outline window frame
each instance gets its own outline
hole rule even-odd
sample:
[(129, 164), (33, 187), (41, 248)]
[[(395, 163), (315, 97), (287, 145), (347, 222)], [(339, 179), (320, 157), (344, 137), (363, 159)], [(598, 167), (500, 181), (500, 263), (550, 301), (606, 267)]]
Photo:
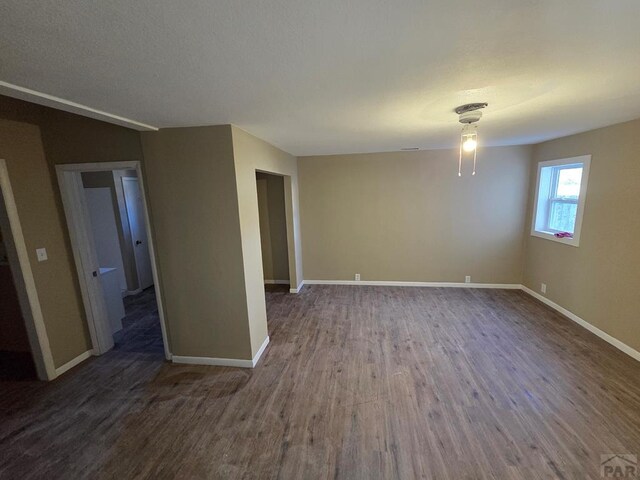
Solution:
[[(574, 157), (538, 162), (537, 169), (537, 176), (535, 194), (532, 216), (531, 235), (537, 237), (576, 247), (579, 246), (584, 209), (586, 198), (591, 159), (591, 155), (584, 155)], [(579, 196), (576, 200), (555, 196), (554, 188), (557, 192), (559, 169), (554, 169), (553, 173), (553, 177), (549, 182), (549, 186), (548, 199), (541, 205), (540, 192), (541, 174), (543, 168), (552, 167), (574, 168), (579, 165), (583, 166)], [(554, 234), (560, 231), (549, 228), (549, 219), (551, 206), (553, 202), (560, 203), (564, 203), (577, 204), (576, 218), (574, 230), (572, 238), (557, 238)], [(541, 206), (546, 210), (543, 212), (544, 228), (540, 229), (536, 229), (536, 225), (539, 215), (539, 209)]]

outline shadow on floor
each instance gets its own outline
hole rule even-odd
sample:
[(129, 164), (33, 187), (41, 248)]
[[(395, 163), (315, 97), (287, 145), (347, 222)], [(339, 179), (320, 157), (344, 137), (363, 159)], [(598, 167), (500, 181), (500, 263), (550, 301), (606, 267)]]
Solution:
[(11, 380), (16, 381), (29, 380), (33, 380), (37, 379), (37, 374), (34, 362), (30, 352), (24, 352), (0, 351), (0, 380)]
[(290, 286), (287, 283), (286, 285), (280, 284), (265, 284), (265, 292), (272, 293), (289, 293)]

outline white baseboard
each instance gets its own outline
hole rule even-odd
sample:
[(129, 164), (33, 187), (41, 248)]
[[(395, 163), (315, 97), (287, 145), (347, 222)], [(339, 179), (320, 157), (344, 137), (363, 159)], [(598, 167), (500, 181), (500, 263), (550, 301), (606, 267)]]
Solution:
[(199, 365), (220, 366), (246, 368), (254, 368), (269, 343), (269, 337), (267, 337), (252, 360), (244, 359), (220, 358), (206, 357), (183, 356), (173, 355), (171, 359), (172, 363), (183, 364)]
[(343, 285), (366, 286), (389, 286), (412, 287), (435, 287), (458, 288), (479, 288), (502, 289), (521, 289), (521, 284), (503, 284), (481, 283), (432, 282), (394, 281), (367, 281), (339, 280), (304, 280), (304, 285)]
[(125, 290), (123, 293), (123, 298), (129, 296), (136, 295), (142, 292), (142, 290), (143, 289), (139, 288), (135, 290)]
[(601, 330), (570, 311), (552, 301), (527, 287), (522, 284), (521, 289), (526, 293), (552, 308), (568, 318), (596, 335), (607, 342), (638, 361), (640, 361), (640, 352), (627, 345), (621, 341)]
[(296, 287), (298, 288), (290, 288), (290, 293), (296, 294), (300, 292), (305, 284), (306, 281), (304, 280)]
[(265, 279), (264, 282), (265, 285), (274, 285), (272, 284), (281, 285), (289, 285), (291, 281), (287, 280), (279, 280)]
[(237, 367), (244, 368), (253, 368), (253, 360), (224, 358), (203, 357), (183, 356), (173, 355), (171, 361), (178, 364), (204, 365), (215, 366)]
[(270, 340), (269, 336), (267, 336), (258, 351), (255, 355), (252, 360), (252, 367), (255, 367), (260, 359), (265, 350), (268, 345)]
[(59, 367), (55, 369), (56, 377), (61, 375), (84, 361), (93, 355), (93, 350), (88, 350), (70, 361)]

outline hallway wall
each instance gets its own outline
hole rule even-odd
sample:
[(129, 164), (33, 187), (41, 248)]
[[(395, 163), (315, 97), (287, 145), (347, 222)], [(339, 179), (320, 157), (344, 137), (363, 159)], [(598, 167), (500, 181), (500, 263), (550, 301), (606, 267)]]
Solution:
[[(136, 160), (143, 160), (139, 132), (114, 125), (4, 96), (0, 96), (0, 157), (6, 160), (32, 268), (55, 366), (60, 367), (92, 348), (59, 190), (55, 169), (56, 164)], [(35, 248), (47, 248), (49, 259), (43, 263), (36, 260)]]

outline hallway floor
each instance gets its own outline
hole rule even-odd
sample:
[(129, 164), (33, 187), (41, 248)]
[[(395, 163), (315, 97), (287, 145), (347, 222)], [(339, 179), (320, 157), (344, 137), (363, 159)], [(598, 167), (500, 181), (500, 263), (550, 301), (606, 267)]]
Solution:
[(153, 285), (138, 294), (125, 297), (124, 301), (126, 316), (122, 319), (123, 329), (114, 335), (115, 346), (113, 350), (125, 352), (154, 353), (164, 355), (164, 348), (155, 292)]

